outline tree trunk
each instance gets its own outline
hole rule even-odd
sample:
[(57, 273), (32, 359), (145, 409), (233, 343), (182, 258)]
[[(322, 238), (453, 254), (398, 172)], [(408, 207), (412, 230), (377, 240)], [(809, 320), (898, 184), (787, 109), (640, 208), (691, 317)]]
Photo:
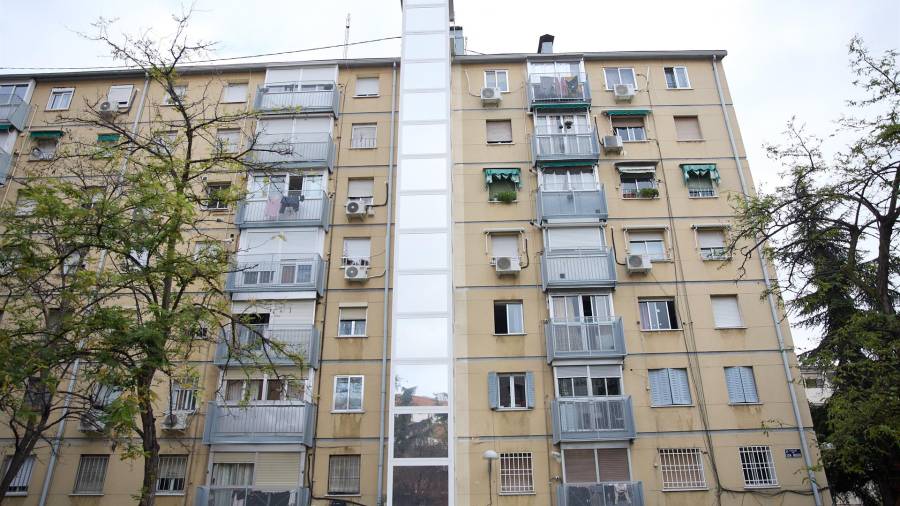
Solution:
[[(141, 396), (141, 419), (143, 435), (142, 439), (144, 455), (144, 469), (139, 506), (152, 506), (155, 502), (156, 484), (159, 471), (159, 457), (160, 447), (156, 432), (155, 417), (152, 404), (151, 389), (152, 381), (148, 379), (140, 388)], [(149, 378), (154, 376), (150, 373)]]
[(5, 499), (8, 488), (14, 478), (28, 458), (31, 454), (36, 444), (40, 438), (40, 433), (32, 430), (29, 430), (16, 446), (8, 467), (0, 480), (0, 506)]
[(879, 227), (879, 238), (877, 263), (876, 272), (876, 292), (878, 301), (881, 306), (880, 310), (885, 314), (891, 315), (895, 314), (895, 311), (890, 291), (891, 240), (893, 228), (891, 223), (887, 223)]

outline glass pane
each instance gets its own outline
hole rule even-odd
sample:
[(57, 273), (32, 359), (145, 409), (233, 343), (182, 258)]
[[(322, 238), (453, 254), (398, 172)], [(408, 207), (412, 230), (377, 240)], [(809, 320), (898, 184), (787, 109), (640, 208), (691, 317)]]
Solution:
[(513, 386), (515, 407), (520, 407), (518, 408), (526, 407), (526, 397), (525, 374), (520, 374), (512, 376)]
[(512, 400), (510, 387), (510, 383), (513, 377), (509, 375), (501, 375), (498, 379), (499, 383), (500, 407), (512, 407)]
[(446, 318), (398, 318), (395, 323), (394, 339), (396, 340), (395, 354), (396, 358), (415, 358), (446, 357), (448, 352), (448, 322)]
[(401, 364), (394, 367), (394, 397), (396, 406), (448, 406), (449, 381), (447, 366), (442, 364), (414, 365)]
[(394, 416), (394, 458), (446, 458), (448, 454), (448, 414), (399, 414)]
[(513, 334), (520, 333), (524, 333), (523, 314), (523, 307), (521, 303), (511, 303), (507, 305), (508, 329), (508, 333)]
[(574, 390), (574, 395), (579, 397), (588, 395), (588, 382), (586, 377), (577, 377), (573, 378)]
[(448, 466), (403, 466), (393, 468), (393, 504), (399, 506), (448, 506)]

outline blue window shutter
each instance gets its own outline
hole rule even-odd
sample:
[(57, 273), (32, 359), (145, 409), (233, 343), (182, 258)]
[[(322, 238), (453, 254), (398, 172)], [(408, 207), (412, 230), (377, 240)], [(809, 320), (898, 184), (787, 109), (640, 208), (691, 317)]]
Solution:
[(489, 402), (491, 409), (498, 409), (499, 405), (499, 391), (498, 376), (496, 372), (488, 372), (488, 392)]
[(669, 373), (672, 387), (672, 396), (673, 404), (677, 404), (681, 405), (686, 404), (691, 404), (691, 398), (687, 373), (686, 369), (669, 369)]
[(649, 374), (651, 393), (651, 405), (656, 406), (672, 405), (672, 398), (667, 369), (649, 370)]
[(725, 369), (726, 385), (728, 390), (729, 400), (730, 403), (741, 403), (746, 402), (745, 399), (741, 383), (741, 375), (740, 368), (736, 367), (726, 367)]
[(760, 402), (759, 401), (753, 373), (752, 367), (745, 367), (747, 366), (739, 368), (745, 402), (752, 403)]
[(533, 372), (525, 372), (526, 388), (526, 408), (535, 408), (535, 393), (534, 376)]

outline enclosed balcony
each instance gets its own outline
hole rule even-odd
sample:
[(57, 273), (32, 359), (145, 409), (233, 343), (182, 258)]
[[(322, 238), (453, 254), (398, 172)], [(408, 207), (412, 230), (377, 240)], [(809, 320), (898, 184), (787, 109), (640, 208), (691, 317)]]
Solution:
[(593, 131), (579, 133), (535, 133), (532, 139), (532, 157), (535, 165), (546, 165), (555, 162), (582, 162), (595, 163), (599, 160), (600, 150), (598, 139)]
[(218, 365), (242, 365), (258, 363), (276, 365), (296, 365), (298, 356), (302, 358), (304, 365), (308, 367), (317, 368), (319, 359), (319, 331), (311, 325), (285, 327), (257, 324), (236, 326), (234, 336), (230, 328), (225, 329), (217, 346), (213, 362)]
[(568, 109), (577, 108), (582, 109), (589, 108), (591, 103), (591, 95), (589, 83), (587, 76), (584, 72), (578, 72), (574, 71), (544, 72), (529, 72), (527, 90), (530, 110), (543, 109)]
[(590, 397), (560, 398), (552, 401), (553, 436), (555, 443), (564, 442), (583, 442), (633, 439), (635, 435), (634, 418), (630, 396), (611, 396), (607, 397)]
[(569, 483), (557, 485), (557, 506), (644, 506), (642, 482), (636, 481), (618, 481), (616, 482), (586, 483)]
[(275, 194), (271, 194), (266, 197), (243, 201), (239, 203), (234, 223), (241, 228), (266, 227), (322, 227), (327, 229), (329, 224), (331, 203), (326, 192), (319, 190), (291, 190)]
[(203, 486), (198, 487), (194, 506), (307, 506), (310, 502), (311, 497), (309, 488), (273, 487), (251, 487)]
[(315, 291), (322, 296), (324, 291), (325, 264), (319, 254), (298, 254), (294, 255), (282, 254), (279, 259), (269, 255), (251, 256), (239, 256), (233, 272), (229, 273), (226, 280), (226, 290), (232, 292), (283, 291)]
[(203, 437), (203, 442), (207, 444), (263, 444), (268, 443), (301, 444), (312, 447), (316, 406), (305, 402), (290, 402), (280, 401), (276, 403), (242, 405), (236, 404), (222, 404), (215, 402), (208, 403), (208, 409)]
[(319, 113), (328, 113), (338, 116), (339, 112), (340, 95), (333, 81), (286, 83), (267, 83), (258, 88), (254, 103), (254, 109), (258, 112), (283, 114), (288, 113), (304, 114)]
[(611, 320), (596, 320), (592, 318), (585, 318), (570, 321), (562, 320), (551, 320), (545, 323), (545, 331), (547, 343), (547, 353), (548, 363), (558, 360), (571, 359), (620, 358), (626, 355), (624, 333), (621, 317), (616, 317)]
[(28, 104), (19, 97), (15, 95), (2, 94), (0, 97), (0, 129), (10, 125), (18, 131), (23, 131), (26, 123), (29, 108)]
[(564, 190), (560, 189), (542, 188), (538, 191), (537, 210), (539, 223), (544, 223), (553, 220), (576, 220), (581, 219), (593, 221), (605, 221), (608, 217), (608, 212), (605, 191), (602, 185), (592, 188)]
[(563, 250), (548, 250), (541, 256), (542, 278), (543, 289), (560, 288), (607, 288), (615, 286), (616, 280), (615, 260), (613, 254), (607, 249), (567, 249)]
[(319, 168), (326, 167), (332, 171), (334, 162), (335, 148), (331, 135), (326, 132), (317, 132), (313, 133), (296, 133), (273, 139), (274, 135), (261, 136), (254, 148), (251, 159), (253, 163), (282, 168)]

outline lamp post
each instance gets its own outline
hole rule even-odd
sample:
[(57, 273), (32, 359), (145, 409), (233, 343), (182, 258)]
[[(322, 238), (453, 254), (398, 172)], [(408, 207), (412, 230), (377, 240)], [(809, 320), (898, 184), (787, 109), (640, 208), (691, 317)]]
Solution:
[(497, 452), (493, 450), (486, 450), (483, 454), (483, 458), (487, 461), (488, 469), (489, 500), (489, 504), (492, 505), (493, 498), (492, 487), (492, 462), (500, 458)]

